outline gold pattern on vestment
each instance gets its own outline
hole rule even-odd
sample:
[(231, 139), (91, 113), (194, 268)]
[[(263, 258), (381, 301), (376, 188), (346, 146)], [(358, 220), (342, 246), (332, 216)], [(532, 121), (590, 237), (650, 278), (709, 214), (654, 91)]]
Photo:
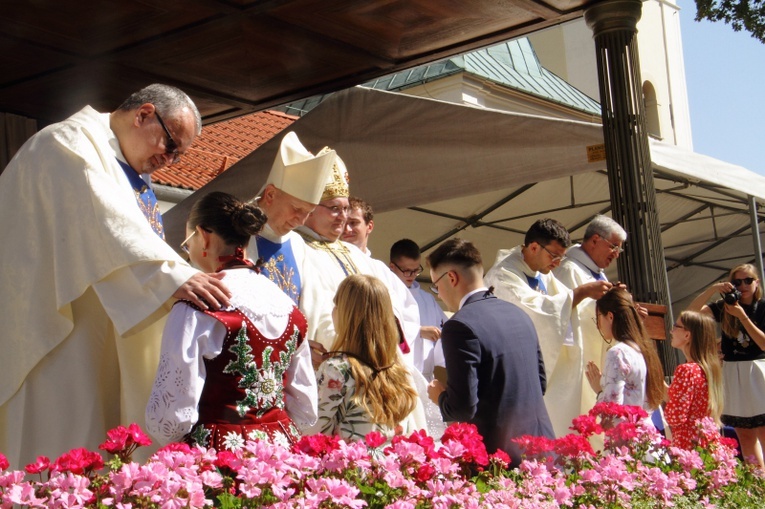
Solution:
[(301, 235), (305, 241), (306, 245), (316, 250), (324, 251), (332, 255), (341, 267), (346, 275), (357, 274), (361, 272), (353, 261), (350, 251), (341, 241), (329, 242), (320, 240), (301, 232)]
[(280, 254), (271, 258), (263, 263), (262, 269), (267, 275), (268, 279), (275, 283), (281, 290), (291, 297), (299, 297), (297, 286), (294, 281), (295, 271), (295, 267), (289, 267), (284, 261), (284, 255)]
[[(329, 179), (325, 186), (321, 199), (322, 202), (328, 200), (341, 197), (346, 198), (350, 197), (349, 182), (349, 178), (347, 170), (341, 159), (337, 156), (333, 164)], [(321, 155), (331, 150), (329, 147), (325, 147), (318, 153)]]

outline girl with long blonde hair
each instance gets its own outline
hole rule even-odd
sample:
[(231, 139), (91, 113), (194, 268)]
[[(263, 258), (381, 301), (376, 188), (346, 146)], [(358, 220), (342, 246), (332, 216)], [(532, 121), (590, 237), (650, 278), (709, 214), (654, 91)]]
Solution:
[(360, 439), (371, 431), (378, 431), (389, 437), (399, 433), (414, 431), (411, 416), (418, 398), (407, 369), (398, 354), (400, 336), (388, 290), (380, 280), (372, 276), (358, 274), (347, 277), (339, 286), (334, 300), (335, 306), (332, 315), (337, 335), (327, 359), (321, 365), (317, 373), (319, 388), (319, 419), (312, 431), (341, 436), (345, 439)]
[(672, 328), (671, 337), (672, 346), (682, 351), (688, 361), (675, 369), (673, 380), (668, 392), (668, 399), (665, 410), (665, 417), (671, 429), (673, 446), (688, 449), (694, 448), (698, 421), (707, 416), (712, 417), (720, 427), (723, 399), (722, 369), (718, 353), (715, 322), (710, 316), (694, 311), (683, 311)]
[[(742, 454), (747, 461), (765, 469), (763, 458), (763, 444), (765, 440), (765, 308), (758, 270), (752, 264), (742, 264), (733, 268), (728, 275), (727, 280), (712, 284), (693, 301), (688, 309), (701, 312), (714, 318), (721, 326), (721, 349), (723, 356), (723, 412), (721, 418), (723, 424), (734, 427), (740, 443)], [(717, 293), (723, 298), (709, 302)]]

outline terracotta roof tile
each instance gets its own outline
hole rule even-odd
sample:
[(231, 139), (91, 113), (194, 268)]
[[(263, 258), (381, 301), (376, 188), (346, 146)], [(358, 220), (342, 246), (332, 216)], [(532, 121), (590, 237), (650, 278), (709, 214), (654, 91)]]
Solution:
[(205, 126), (201, 134), (188, 149), (179, 163), (156, 171), (152, 175), (152, 183), (193, 190), (198, 189), (289, 126), (299, 117), (271, 110), (247, 115)]

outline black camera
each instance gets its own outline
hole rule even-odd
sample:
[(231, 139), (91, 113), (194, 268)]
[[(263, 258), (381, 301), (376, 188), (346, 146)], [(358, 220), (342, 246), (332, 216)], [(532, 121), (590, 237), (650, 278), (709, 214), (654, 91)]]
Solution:
[(730, 305), (734, 305), (740, 300), (741, 296), (741, 292), (735, 289), (730, 292), (723, 294), (723, 299), (725, 303)]

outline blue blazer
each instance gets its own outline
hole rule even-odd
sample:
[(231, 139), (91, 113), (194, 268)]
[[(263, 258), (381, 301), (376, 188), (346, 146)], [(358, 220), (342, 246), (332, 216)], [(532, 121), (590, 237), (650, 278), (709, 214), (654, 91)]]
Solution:
[(511, 457), (512, 466), (518, 466), (521, 459), (520, 450), (511, 439), (524, 435), (555, 437), (543, 398), (546, 383), (543, 361), (535, 328), (527, 314), (517, 306), (497, 298), (488, 292), (471, 295), (461, 309), (443, 325), (441, 338), (446, 362), (447, 388), (439, 397), (439, 406), (445, 421), (456, 421), (474, 423), (483, 437), (490, 455), (500, 448)]

